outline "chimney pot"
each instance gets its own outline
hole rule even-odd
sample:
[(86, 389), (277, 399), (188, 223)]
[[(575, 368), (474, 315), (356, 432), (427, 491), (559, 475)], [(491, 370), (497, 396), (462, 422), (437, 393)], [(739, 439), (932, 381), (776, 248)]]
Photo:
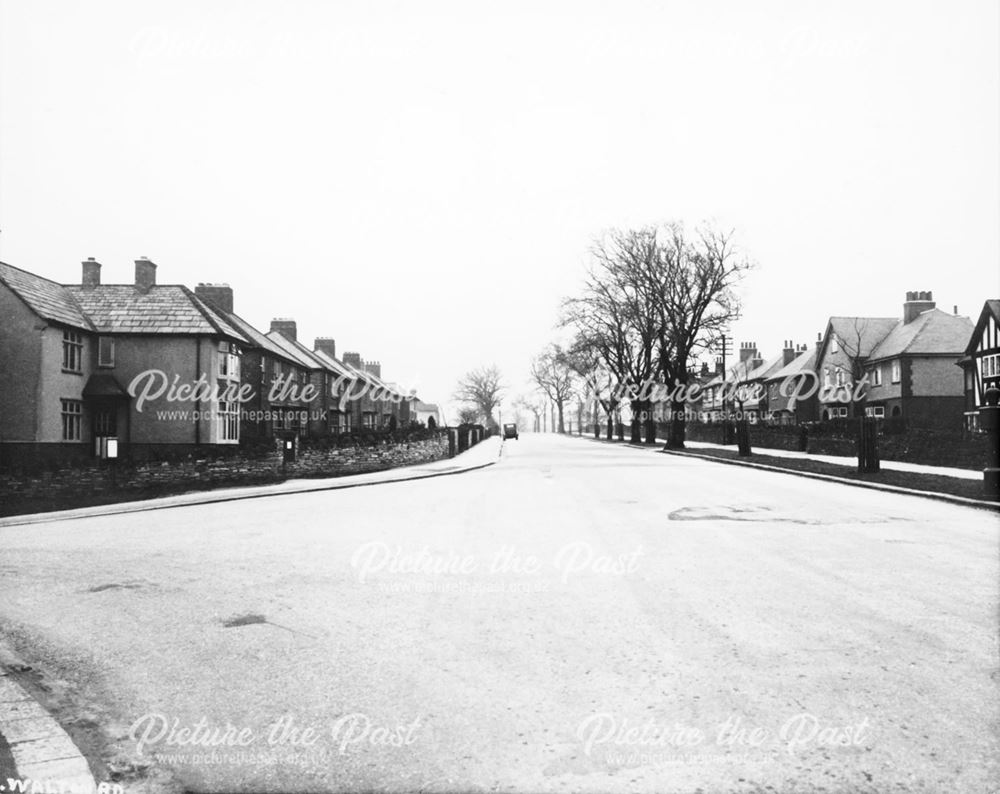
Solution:
[(101, 264), (93, 257), (88, 257), (88, 259), (82, 262), (82, 278), (81, 283), (84, 288), (92, 288), (100, 285), (101, 281)]
[(143, 256), (135, 261), (135, 285), (141, 292), (148, 292), (156, 283), (156, 264)]
[(956, 317), (958, 314), (958, 306), (956, 305), (954, 305), (953, 309), (953, 313)]

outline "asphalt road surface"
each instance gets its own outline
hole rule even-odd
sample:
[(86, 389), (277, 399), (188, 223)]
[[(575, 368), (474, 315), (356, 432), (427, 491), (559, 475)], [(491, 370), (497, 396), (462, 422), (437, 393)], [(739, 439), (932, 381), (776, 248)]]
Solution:
[(996, 513), (579, 439), (525, 434), (506, 444), (500, 464), (482, 471), (431, 480), (0, 529), (0, 633), (43, 674), (62, 719), (79, 735), (96, 737), (90, 748), (136, 788), (200, 791), (836, 791), (989, 792), (999, 785), (998, 520)]

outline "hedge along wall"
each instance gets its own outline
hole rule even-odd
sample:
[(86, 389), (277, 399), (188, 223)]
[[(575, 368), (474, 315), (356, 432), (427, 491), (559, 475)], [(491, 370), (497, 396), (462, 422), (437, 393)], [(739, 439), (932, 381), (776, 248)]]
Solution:
[[(879, 451), (882, 459), (938, 466), (980, 470), (986, 466), (988, 443), (985, 435), (963, 438), (960, 434), (918, 428), (895, 432), (884, 432), (879, 435)], [(811, 426), (807, 428), (807, 452), (819, 455), (852, 456), (857, 455), (855, 438), (856, 422), (839, 426)], [(800, 450), (800, 435), (804, 426), (761, 425), (750, 425), (750, 446), (766, 449)], [(722, 443), (722, 426), (702, 423), (687, 423), (686, 438), (695, 441)]]
[(180, 460), (140, 463), (96, 461), (87, 465), (32, 473), (0, 474), (0, 493), (4, 494), (0, 514), (6, 515), (147, 497), (215, 487), (271, 483), (299, 477), (337, 477), (435, 461), (449, 456), (448, 435), (442, 432), (431, 437), (408, 441), (387, 441), (365, 445), (300, 447), (294, 462), (284, 463), (282, 449), (257, 453), (242, 450), (237, 454), (195, 457)]

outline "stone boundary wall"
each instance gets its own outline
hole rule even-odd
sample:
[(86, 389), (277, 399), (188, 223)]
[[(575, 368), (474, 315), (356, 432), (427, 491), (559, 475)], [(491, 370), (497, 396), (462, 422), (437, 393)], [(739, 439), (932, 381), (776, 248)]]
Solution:
[(0, 473), (0, 516), (151, 497), (223, 486), (251, 485), (278, 482), (291, 478), (334, 477), (377, 471), (440, 460), (451, 455), (448, 432), (443, 431), (431, 437), (408, 441), (388, 441), (367, 445), (349, 445), (312, 448), (305, 444), (298, 449), (294, 461), (284, 462), (281, 449), (257, 453), (247, 451), (223, 456), (193, 455), (186, 459), (157, 462), (93, 461), (87, 465), (27, 473)]

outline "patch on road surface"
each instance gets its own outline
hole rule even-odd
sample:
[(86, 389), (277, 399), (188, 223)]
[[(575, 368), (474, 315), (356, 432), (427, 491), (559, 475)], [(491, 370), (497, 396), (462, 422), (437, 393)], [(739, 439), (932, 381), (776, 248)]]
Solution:
[(144, 586), (142, 583), (132, 582), (127, 582), (125, 583), (109, 583), (95, 586), (88, 589), (88, 592), (97, 593), (115, 589), (140, 589)]
[(820, 521), (801, 518), (775, 516), (768, 506), (743, 506), (739, 507), (719, 505), (705, 507), (697, 506), (684, 507), (673, 511), (668, 515), (668, 520), (679, 521), (721, 520), (748, 522), (780, 522), (807, 525), (813, 525), (821, 523)]
[(259, 624), (263, 624), (268, 622), (264, 616), (259, 614), (249, 614), (236, 617), (223, 621), (223, 626), (227, 628)]

